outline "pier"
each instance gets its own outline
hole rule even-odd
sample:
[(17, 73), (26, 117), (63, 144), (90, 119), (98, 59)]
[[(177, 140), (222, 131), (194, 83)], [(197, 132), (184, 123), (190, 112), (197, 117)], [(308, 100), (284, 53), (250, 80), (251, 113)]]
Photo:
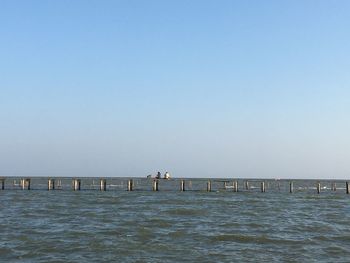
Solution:
[(124, 178), (120, 177), (100, 178), (96, 178), (82, 177), (78, 178), (58, 177), (34, 177), (30, 178), (26, 177), (0, 177), (0, 191), (21, 190), (29, 190), (34, 191), (38, 190), (59, 191), (78, 191), (97, 190), (102, 192), (109, 191), (151, 191), (155, 192), (162, 191), (171, 191), (186, 192), (191, 191), (216, 192), (249, 193), (283, 193), (283, 192), (292, 194), (305, 193), (314, 193), (318, 195), (329, 194), (337, 194), (341, 193), (346, 194), (350, 194), (350, 186), (349, 181), (341, 180), (293, 180), (283, 179), (279, 180), (271, 179), (242, 179), (238, 178), (226, 179), (186, 178), (173, 178), (169, 180), (164, 179), (146, 178)]

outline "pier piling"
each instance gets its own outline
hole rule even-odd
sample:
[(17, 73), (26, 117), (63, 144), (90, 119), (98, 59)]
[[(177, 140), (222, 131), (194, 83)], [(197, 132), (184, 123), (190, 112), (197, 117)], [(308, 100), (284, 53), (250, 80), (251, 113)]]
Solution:
[(263, 192), (263, 194), (266, 190), (265, 186), (265, 182), (263, 182), (265, 181), (261, 182), (261, 192)]
[(207, 185), (207, 192), (211, 192), (211, 182), (212, 181), (208, 180)]
[(30, 190), (31, 179), (27, 178), (28, 179), (21, 179), (20, 183), (21, 187), (22, 190), (26, 190), (24, 189)]
[(48, 179), (48, 190), (54, 190), (55, 188), (55, 180), (53, 179)]
[(321, 184), (319, 183), (317, 183), (317, 193), (320, 194), (321, 190)]
[(349, 182), (346, 182), (346, 194), (349, 194), (350, 192), (350, 187)]
[(250, 188), (248, 179), (246, 182), (245, 180), (245, 186), (246, 190), (249, 190)]
[(293, 193), (294, 189), (293, 182), (292, 181), (288, 184), (290, 184), (289, 187), (290, 185), (289, 189), (290, 187), (289, 191), (290, 189), (290, 193)]
[(80, 191), (81, 189), (81, 180), (79, 179), (73, 179), (73, 190), (76, 191)]
[(60, 180), (58, 180), (57, 184), (57, 188), (60, 189), (62, 188), (62, 181)]
[(129, 181), (128, 179), (127, 187), (128, 192), (129, 191), (133, 191), (133, 180), (131, 179)]
[(336, 183), (334, 181), (332, 184), (332, 185), (331, 189), (332, 187), (332, 191), (336, 191)]
[(185, 180), (181, 180), (180, 185), (180, 191), (185, 191)]
[(238, 192), (238, 182), (236, 179), (233, 183), (233, 190), (234, 192)]
[(159, 182), (156, 178), (153, 182), (153, 191), (159, 191)]
[(100, 191), (106, 191), (107, 190), (107, 186), (106, 179), (100, 179)]

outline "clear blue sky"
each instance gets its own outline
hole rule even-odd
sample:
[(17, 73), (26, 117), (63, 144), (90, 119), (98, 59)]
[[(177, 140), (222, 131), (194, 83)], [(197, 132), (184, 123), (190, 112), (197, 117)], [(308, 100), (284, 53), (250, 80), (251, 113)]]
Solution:
[(174, 177), (261, 177), (284, 178), (350, 178), (350, 1), (304, 1), (178, 1), (77, 1), (31, 1), (1, 0), (0, 8), (0, 175), (82, 176), (144, 176), (151, 173), (168, 170)]

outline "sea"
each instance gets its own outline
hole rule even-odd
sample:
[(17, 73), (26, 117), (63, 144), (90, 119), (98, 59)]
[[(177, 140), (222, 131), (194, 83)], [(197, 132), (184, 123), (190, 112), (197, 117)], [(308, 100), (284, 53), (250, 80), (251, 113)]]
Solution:
[[(99, 178), (81, 178), (81, 191), (72, 191), (72, 178), (55, 178), (55, 190), (48, 191), (48, 178), (31, 178), (30, 190), (23, 189), (19, 181), (23, 178), (7, 177), (4, 185), (5, 189), (0, 191), (0, 262), (170, 262), (350, 262), (350, 195), (346, 193), (346, 181), (236, 179), (211, 179), (211, 191), (208, 191), (208, 178), (185, 178), (185, 191), (180, 191), (181, 179), (159, 180), (159, 191), (152, 191), (153, 179), (133, 178), (133, 191), (127, 191), (128, 178), (105, 178), (107, 184), (106, 191), (100, 191)], [(234, 180), (238, 180), (238, 192), (234, 191)], [(262, 181), (265, 185), (265, 193), (260, 190)], [(290, 193), (290, 181), (293, 181), (293, 193)]]

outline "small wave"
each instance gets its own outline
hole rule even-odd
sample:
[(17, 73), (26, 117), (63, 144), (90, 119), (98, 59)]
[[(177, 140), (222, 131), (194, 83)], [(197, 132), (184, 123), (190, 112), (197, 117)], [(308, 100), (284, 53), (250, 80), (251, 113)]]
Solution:
[(223, 234), (215, 236), (214, 236), (209, 239), (214, 242), (230, 242), (249, 243), (253, 243), (258, 244), (256, 243), (263, 244), (295, 244), (300, 243), (300, 240), (282, 239), (271, 238), (266, 236), (255, 236), (239, 234)]
[(170, 215), (190, 216), (202, 216), (207, 215), (207, 212), (204, 210), (190, 209), (180, 208), (176, 208), (178, 209), (167, 210), (166, 213), (168, 213)]
[(161, 219), (152, 219), (145, 222), (150, 225), (155, 226), (162, 228), (166, 228), (171, 227), (171, 223), (169, 221)]

